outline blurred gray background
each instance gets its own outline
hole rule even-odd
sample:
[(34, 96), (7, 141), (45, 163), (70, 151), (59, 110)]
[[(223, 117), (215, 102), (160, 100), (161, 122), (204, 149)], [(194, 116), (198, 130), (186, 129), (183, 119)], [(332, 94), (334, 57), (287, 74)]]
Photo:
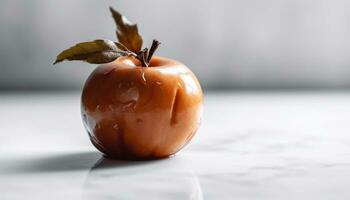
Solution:
[(52, 63), (60, 51), (78, 42), (93, 40), (98, 38), (115, 39), (115, 26), (107, 7), (112, 6), (127, 16), (132, 21), (137, 23), (147, 45), (155, 38), (163, 43), (157, 54), (179, 60), (188, 65), (200, 79), (205, 89), (343, 89), (350, 88), (350, 14), (350, 0), (240, 0), (178, 0), (174, 1), (164, 0), (111, 0), (107, 1), (95, 0), (0, 0), (0, 90), (60, 90), (81, 88), (84, 81), (95, 66), (77, 62), (67, 62), (53, 67)]

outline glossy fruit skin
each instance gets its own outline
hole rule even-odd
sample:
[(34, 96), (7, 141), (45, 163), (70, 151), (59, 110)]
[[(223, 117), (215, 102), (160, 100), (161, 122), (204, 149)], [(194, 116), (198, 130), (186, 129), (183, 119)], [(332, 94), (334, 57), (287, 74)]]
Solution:
[(170, 59), (154, 56), (149, 67), (140, 67), (138, 60), (128, 57), (122, 57), (111, 63), (102, 65), (95, 69), (86, 82), (82, 94), (81, 111), (84, 125), (94, 146), (108, 157), (116, 159), (143, 160), (158, 159), (168, 157), (176, 153), (190, 141), (199, 127), (203, 106), (203, 95), (201, 87), (196, 77), (185, 65)]

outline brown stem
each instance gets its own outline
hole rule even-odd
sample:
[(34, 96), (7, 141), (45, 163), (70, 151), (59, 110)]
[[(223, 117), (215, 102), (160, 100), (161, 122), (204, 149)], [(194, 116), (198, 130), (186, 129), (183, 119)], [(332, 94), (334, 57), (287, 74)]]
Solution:
[(143, 49), (143, 50), (136, 53), (135, 53), (131, 51), (126, 47), (122, 44), (117, 42), (115, 43), (118, 47), (120, 49), (124, 51), (129, 55), (133, 56), (138, 59), (141, 63), (142, 67), (148, 67), (151, 60), (155, 52), (158, 48), (161, 43), (155, 39), (154, 39), (152, 43), (152, 45), (149, 51), (148, 52), (148, 48)]
[(137, 57), (136, 57), (141, 63), (142, 67), (148, 67), (147, 57), (148, 53), (148, 48), (146, 48), (141, 51), (137, 53)]
[(152, 45), (149, 52), (147, 60), (147, 62), (148, 64), (151, 60), (153, 56), (153, 55), (161, 43), (155, 39), (154, 39), (152, 43)]
[(149, 65), (148, 61), (147, 60), (148, 52), (148, 48), (145, 48), (143, 54), (142, 58), (143, 60), (143, 64), (144, 62), (147, 68)]

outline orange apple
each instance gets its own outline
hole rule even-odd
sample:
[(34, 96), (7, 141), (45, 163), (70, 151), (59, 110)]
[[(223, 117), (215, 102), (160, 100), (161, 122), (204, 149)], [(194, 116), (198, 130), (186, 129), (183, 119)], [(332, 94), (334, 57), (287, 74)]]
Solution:
[(86, 82), (83, 90), (81, 108), (83, 121), (92, 143), (97, 149), (109, 157), (117, 159), (143, 160), (164, 158), (173, 155), (186, 145), (192, 138), (198, 129), (202, 113), (203, 95), (201, 87), (196, 77), (184, 64), (167, 58), (155, 56), (151, 59), (148, 67), (143, 67), (138, 59), (131, 56), (124, 56), (110, 63), (101, 65), (94, 70)]

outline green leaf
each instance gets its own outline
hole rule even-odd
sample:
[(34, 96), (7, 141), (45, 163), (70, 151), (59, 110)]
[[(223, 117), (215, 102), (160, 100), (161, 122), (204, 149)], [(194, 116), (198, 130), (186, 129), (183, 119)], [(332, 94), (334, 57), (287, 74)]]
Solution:
[(87, 62), (93, 64), (99, 64), (108, 63), (113, 61), (121, 56), (128, 55), (128, 53), (124, 51), (118, 49), (117, 45), (113, 41), (107, 40), (95, 40), (95, 41), (79, 43), (72, 47), (62, 52), (58, 55), (56, 60), (54, 64), (56, 64), (65, 60), (69, 60), (70, 61), (75, 60), (79, 60)]
[(139, 52), (141, 50), (143, 41), (141, 36), (138, 32), (138, 28), (136, 24), (131, 23), (126, 17), (122, 15), (111, 7), (110, 6), (110, 10), (117, 26), (117, 33), (118, 41), (126, 47), (131, 51), (135, 53)]

